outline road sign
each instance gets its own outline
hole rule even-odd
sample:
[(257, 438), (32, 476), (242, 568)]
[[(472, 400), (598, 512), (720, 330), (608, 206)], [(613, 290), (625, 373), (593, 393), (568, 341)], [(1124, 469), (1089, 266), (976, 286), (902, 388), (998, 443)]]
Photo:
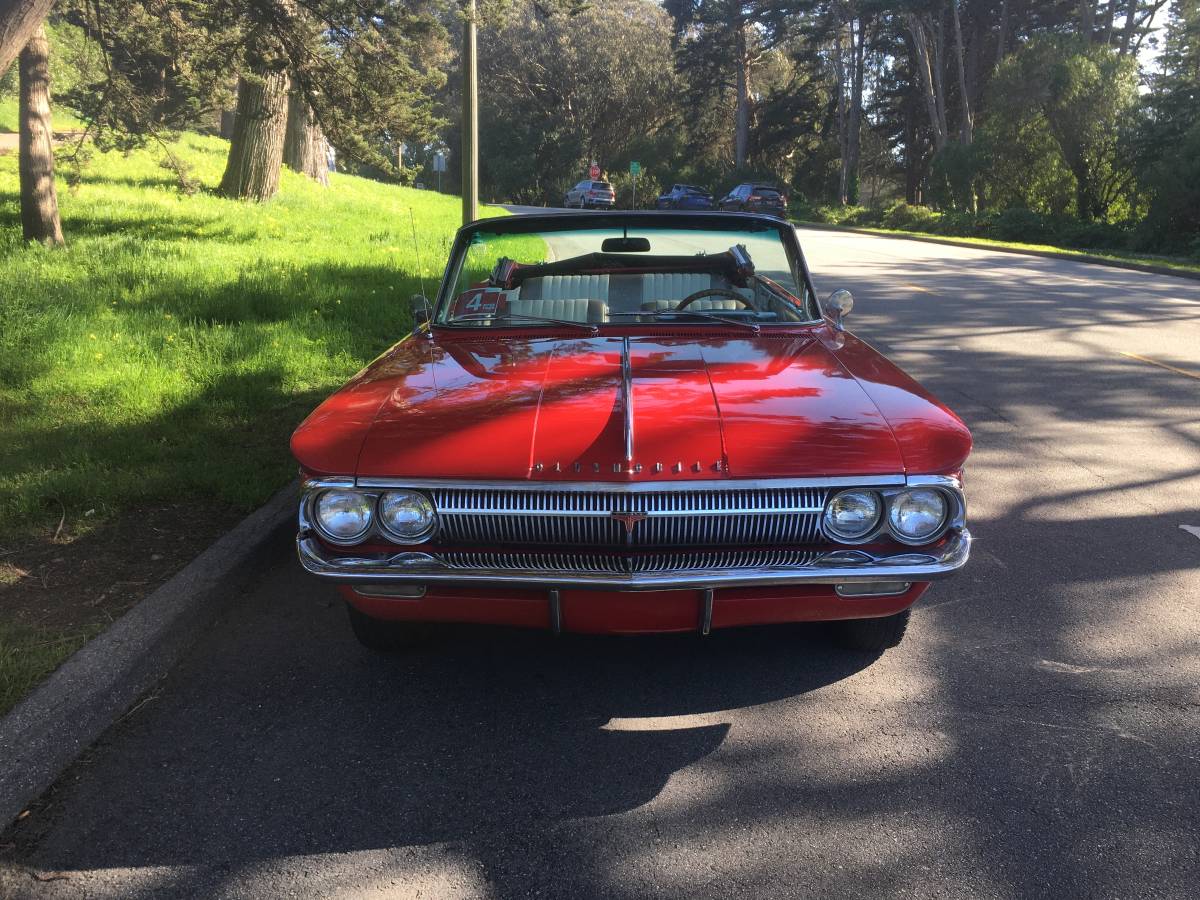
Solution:
[(600, 178), (601, 170), (598, 164), (592, 163), (589, 168), (588, 172), (589, 178), (594, 180)]
[(440, 151), (435, 153), (433, 160), (433, 165), (432, 167), (434, 172), (443, 172), (447, 171), (447, 157)]
[(636, 161), (631, 161), (629, 171), (631, 175), (636, 176), (640, 174), (641, 169), (640, 162)]

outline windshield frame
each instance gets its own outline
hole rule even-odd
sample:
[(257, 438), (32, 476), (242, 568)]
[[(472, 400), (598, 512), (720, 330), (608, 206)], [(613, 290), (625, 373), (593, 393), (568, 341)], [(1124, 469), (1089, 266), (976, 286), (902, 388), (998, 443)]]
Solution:
[[(797, 282), (805, 296), (797, 296), (777, 285), (794, 303), (803, 318), (797, 321), (757, 322), (764, 328), (778, 330), (819, 324), (823, 317), (808, 267), (793, 226), (784, 220), (772, 215), (710, 211), (621, 211), (615, 212), (559, 213), (535, 213), (477, 220), (460, 228), (456, 235), (431, 312), (430, 326), (446, 327), (442, 312), (452, 304), (458, 273), (477, 233), (515, 235), (554, 231), (654, 228), (671, 228), (719, 231), (748, 231), (775, 232), (781, 241)], [(659, 323), (610, 321), (596, 324), (601, 328), (659, 327), (673, 323)], [(528, 330), (529, 324), (497, 325), (480, 325), (487, 330), (513, 328)], [(716, 323), (699, 327), (721, 327)]]

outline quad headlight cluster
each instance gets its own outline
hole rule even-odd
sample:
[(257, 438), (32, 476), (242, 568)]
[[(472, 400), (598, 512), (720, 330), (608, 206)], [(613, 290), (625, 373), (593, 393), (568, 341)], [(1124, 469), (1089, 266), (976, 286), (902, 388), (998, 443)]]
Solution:
[(338, 544), (353, 544), (361, 541), (376, 528), (384, 538), (400, 543), (419, 543), (432, 535), (437, 525), (437, 514), (432, 502), (426, 495), (418, 491), (403, 489), (372, 493), (352, 489), (332, 488), (318, 492), (311, 502), (311, 517), (316, 530), (330, 542)]
[(936, 488), (914, 487), (883, 492), (863, 489), (841, 491), (831, 496), (825, 507), (822, 520), (825, 533), (835, 540), (847, 543), (862, 543), (873, 538), (885, 529), (898, 541), (912, 545), (926, 544), (936, 540), (945, 530), (951, 518), (953, 500), (945, 491)]

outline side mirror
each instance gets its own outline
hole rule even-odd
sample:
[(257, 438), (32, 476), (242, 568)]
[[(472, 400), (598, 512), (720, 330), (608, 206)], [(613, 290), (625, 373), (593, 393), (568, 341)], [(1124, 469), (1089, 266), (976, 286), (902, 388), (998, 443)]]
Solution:
[(418, 328), (429, 321), (431, 312), (429, 302), (423, 294), (417, 293), (410, 296), (410, 307), (413, 321), (414, 329)]
[(840, 289), (831, 293), (823, 305), (825, 315), (831, 320), (834, 327), (839, 331), (844, 331), (843, 319), (852, 311), (854, 303), (852, 295), (848, 290)]

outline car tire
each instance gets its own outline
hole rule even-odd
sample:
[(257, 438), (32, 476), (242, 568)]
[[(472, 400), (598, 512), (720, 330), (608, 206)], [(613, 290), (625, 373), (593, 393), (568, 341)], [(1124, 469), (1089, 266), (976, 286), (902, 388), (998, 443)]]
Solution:
[(347, 603), (347, 608), (352, 630), (359, 643), (369, 649), (379, 652), (392, 652), (416, 647), (428, 642), (432, 632), (432, 626), (427, 623), (383, 620), (371, 617)]
[(910, 617), (910, 610), (906, 609), (898, 614), (882, 617), (846, 620), (835, 623), (837, 643), (846, 649), (869, 652), (880, 652), (897, 646), (904, 636)]

